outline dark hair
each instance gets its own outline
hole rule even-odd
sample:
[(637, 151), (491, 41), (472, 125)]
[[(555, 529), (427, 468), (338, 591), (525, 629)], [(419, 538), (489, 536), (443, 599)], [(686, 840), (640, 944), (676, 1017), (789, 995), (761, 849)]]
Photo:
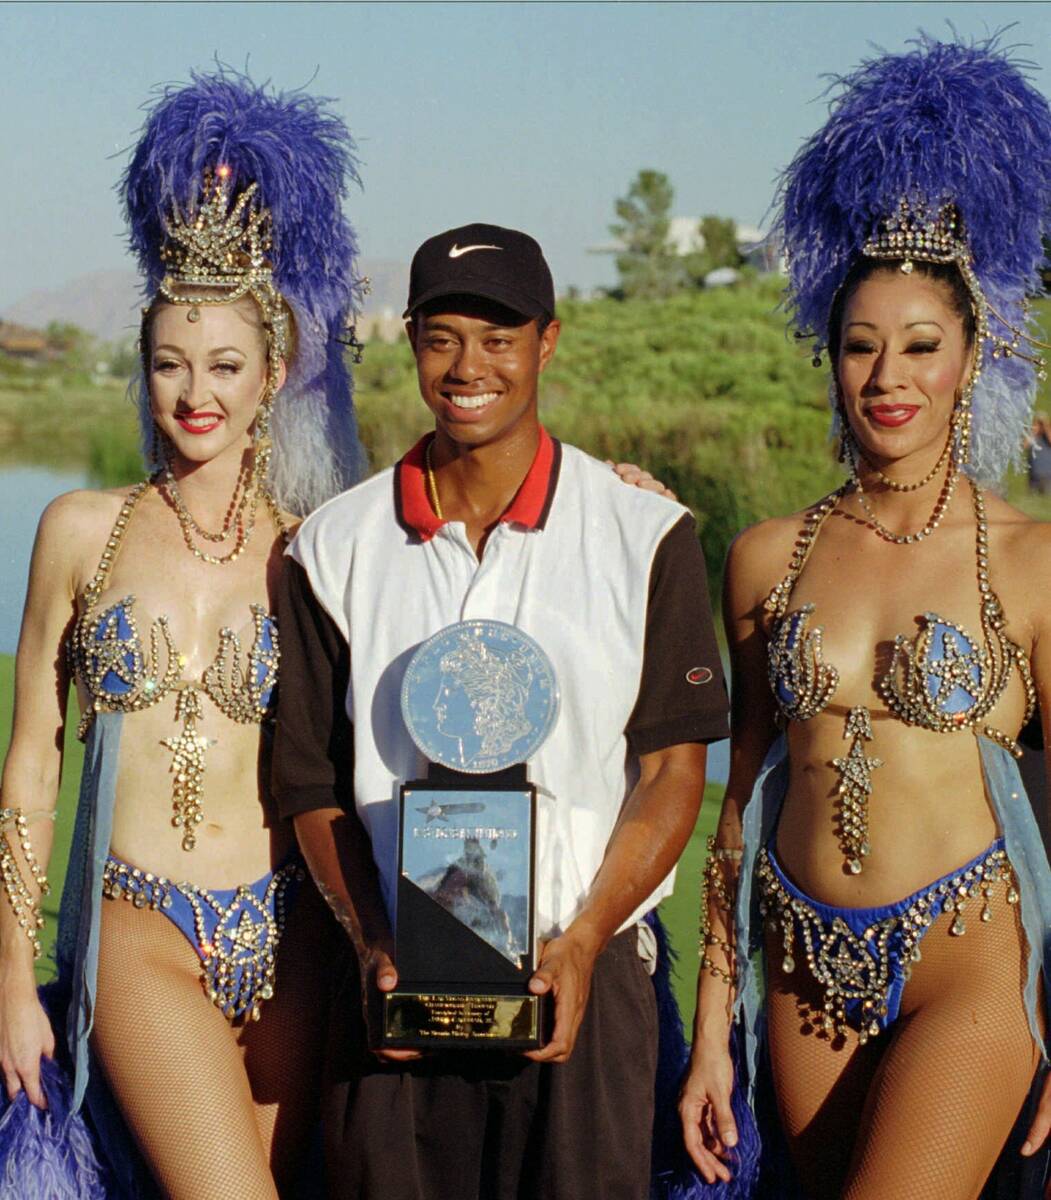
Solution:
[[(846, 305), (861, 283), (878, 274), (900, 272), (902, 260), (859, 257), (852, 265), (834, 298), (828, 324), (827, 343), (830, 360), (834, 369), (840, 352), (841, 328)], [(951, 310), (961, 321), (967, 348), (973, 347), (976, 335), (976, 322), (971, 295), (956, 263), (940, 263), (912, 260), (914, 273), (942, 285), (949, 297)]]

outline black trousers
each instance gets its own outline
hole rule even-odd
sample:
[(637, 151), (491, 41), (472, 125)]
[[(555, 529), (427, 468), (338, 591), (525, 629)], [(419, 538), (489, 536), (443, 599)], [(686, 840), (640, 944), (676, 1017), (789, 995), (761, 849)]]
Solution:
[(644, 1200), (648, 1195), (658, 1018), (652, 984), (637, 953), (634, 927), (615, 937), (596, 962), (589, 1003), (571, 1059), (566, 1064), (536, 1064), (517, 1055), (485, 1051), (436, 1053), (409, 1064), (387, 1064), (366, 1049), (356, 957), (351, 953), (333, 1010), (326, 1084), (322, 1101), (329, 1200)]

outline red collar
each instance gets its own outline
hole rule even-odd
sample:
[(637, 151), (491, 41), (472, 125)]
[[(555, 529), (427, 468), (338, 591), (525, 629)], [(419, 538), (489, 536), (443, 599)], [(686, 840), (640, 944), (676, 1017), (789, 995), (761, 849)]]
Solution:
[[(561, 461), (561, 445), (541, 426), (539, 445), (532, 464), (515, 496), (500, 519), (501, 523), (515, 523), (532, 530), (543, 529), (553, 499)], [(427, 434), (412, 447), (395, 468), (395, 495), (399, 522), (423, 541), (429, 541), (447, 521), (438, 518), (430, 504), (426, 486), (425, 449), (434, 434)]]

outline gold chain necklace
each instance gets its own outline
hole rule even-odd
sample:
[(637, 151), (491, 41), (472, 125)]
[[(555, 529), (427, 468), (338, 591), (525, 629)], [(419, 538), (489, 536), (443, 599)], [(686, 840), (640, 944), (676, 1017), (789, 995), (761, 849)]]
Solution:
[[(920, 479), (910, 483), (902, 483), (888, 476), (865, 459), (866, 463), (875, 474), (881, 483), (889, 489), (899, 493), (909, 493), (919, 490), (929, 484), (943, 468), (950, 453), (954, 434), (951, 428), (945, 446), (938, 459), (929, 472)], [(859, 452), (864, 459), (863, 453)]]
[(164, 486), (174, 508), (179, 522), (185, 544), (194, 556), (212, 565), (226, 565), (235, 561), (241, 554), (248, 543), (254, 528), (258, 498), (258, 488), (253, 486), (248, 487), (250, 498), (244, 518), (238, 521), (236, 529), (236, 539), (234, 547), (224, 555), (213, 555), (194, 544), (193, 537), (194, 521), (186, 506), (174, 476), (168, 468)]
[(427, 444), (425, 450), (425, 473), (428, 495), (432, 508), (439, 520), (445, 520), (438, 493), (436, 479), (432, 467), (431, 453), (433, 442), (433, 437)]
[[(250, 474), (246, 466), (242, 465), (221, 529), (218, 533), (207, 530), (200, 525), (190, 512), (186, 509), (190, 528), (194, 534), (214, 544), (227, 540), (234, 529), (242, 524), (244, 510), (249, 498)], [(166, 470), (166, 484), (171, 491), (178, 492), (177, 485), (169, 465)]]
[(862, 485), (852, 437), (846, 444), (851, 477), (860, 504), (874, 532), (883, 539), (897, 545), (913, 544), (929, 537), (939, 525), (952, 498), (960, 473), (954, 458), (950, 455), (946, 479), (930, 517), (925, 525), (915, 533), (899, 534), (892, 531), (879, 520)]

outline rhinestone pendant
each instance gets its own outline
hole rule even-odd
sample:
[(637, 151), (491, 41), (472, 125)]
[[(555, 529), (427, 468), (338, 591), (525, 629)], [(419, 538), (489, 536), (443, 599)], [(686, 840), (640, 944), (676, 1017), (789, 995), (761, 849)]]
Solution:
[(834, 759), (832, 764), (840, 777), (839, 793), (841, 797), (840, 826), (840, 847), (845, 856), (847, 870), (854, 875), (860, 874), (863, 868), (862, 859), (869, 853), (867, 804), (872, 790), (871, 771), (882, 765), (881, 759), (866, 755), (865, 742), (873, 739), (870, 716), (865, 706), (856, 706), (850, 710), (846, 719), (844, 737), (852, 740), (847, 756)]
[(195, 323), (199, 321), (201, 316), (200, 310), (195, 304), (189, 308), (187, 315), (187, 320), (191, 323)]
[(792, 955), (786, 954), (783, 959), (782, 964), (783, 973), (789, 974), (793, 972), (796, 964)]
[(196, 723), (203, 715), (200, 698), (195, 688), (190, 687), (178, 693), (176, 700), (176, 719), (183, 720), (183, 729), (179, 734), (163, 740), (162, 744), (173, 753), (170, 771), (174, 776), (171, 825), (183, 831), (181, 846), (184, 851), (194, 850), (196, 843), (196, 826), (202, 822), (203, 778), (205, 767), (205, 753), (209, 745), (209, 740), (197, 732)]

